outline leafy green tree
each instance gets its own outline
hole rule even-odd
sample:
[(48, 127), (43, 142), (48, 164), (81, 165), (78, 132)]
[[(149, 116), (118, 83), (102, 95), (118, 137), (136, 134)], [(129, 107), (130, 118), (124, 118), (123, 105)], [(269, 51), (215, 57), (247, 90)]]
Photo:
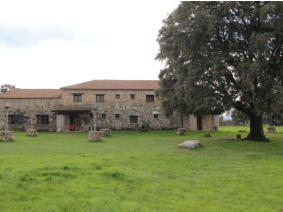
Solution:
[(273, 125), (283, 125), (283, 111), (282, 109), (280, 113), (272, 114), (271, 119), (272, 126)]
[(158, 40), (160, 48), (157, 59), (165, 62), (165, 67), (159, 74), (161, 88), (158, 92), (165, 110), (165, 112), (180, 111), (187, 113), (220, 113), (233, 107), (247, 115), (250, 121), (250, 132), (246, 139), (258, 141), (267, 141), (263, 129), (263, 114), (270, 112), (282, 102), (283, 71), (283, 2), (182, 2), (163, 22), (163, 27), (159, 30)]
[[(262, 117), (263, 117), (263, 122), (264, 124), (275, 125), (283, 125), (283, 111), (273, 111), (270, 113), (264, 113)], [(241, 123), (244, 124), (249, 121), (249, 117), (244, 113), (240, 111), (236, 110), (232, 110), (232, 118), (233, 122), (235, 122), (239, 124)]]

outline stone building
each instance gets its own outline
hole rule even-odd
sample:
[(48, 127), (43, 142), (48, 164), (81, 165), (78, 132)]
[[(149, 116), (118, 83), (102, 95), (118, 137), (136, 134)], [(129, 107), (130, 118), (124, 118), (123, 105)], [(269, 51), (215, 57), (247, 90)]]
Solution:
[[(0, 128), (3, 128), (5, 120), (5, 105), (10, 104), (9, 119), (9, 128), (23, 130), (30, 126), (30, 118), (31, 116), (35, 127), (40, 131), (55, 131), (59, 132), (78, 131), (86, 131), (91, 129), (94, 125), (98, 128), (123, 129), (134, 129), (148, 123), (152, 129), (167, 129), (179, 127), (181, 120), (166, 117), (162, 112), (159, 101), (155, 94), (155, 90), (159, 87), (158, 81), (146, 80), (95, 80), (78, 84), (57, 89), (14, 89), (0, 95)], [(218, 126), (218, 115), (205, 115), (199, 116), (191, 115), (184, 118), (184, 126), (190, 130), (211, 130)]]

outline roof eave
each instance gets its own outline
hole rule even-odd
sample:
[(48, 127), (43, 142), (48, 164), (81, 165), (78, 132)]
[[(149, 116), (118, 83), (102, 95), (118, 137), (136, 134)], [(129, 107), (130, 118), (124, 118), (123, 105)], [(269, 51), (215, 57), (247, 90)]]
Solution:
[(113, 89), (105, 88), (59, 88), (62, 90), (155, 90), (159, 88), (111, 88)]
[(58, 97), (0, 97), (0, 99), (60, 99), (61, 97), (62, 96)]

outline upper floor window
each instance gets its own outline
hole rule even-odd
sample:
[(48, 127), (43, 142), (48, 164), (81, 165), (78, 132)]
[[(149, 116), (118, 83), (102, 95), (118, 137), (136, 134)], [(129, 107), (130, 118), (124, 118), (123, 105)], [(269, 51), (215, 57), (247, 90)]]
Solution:
[(159, 115), (160, 114), (155, 113), (154, 115), (153, 113), (153, 117), (156, 119), (158, 119)]
[(37, 124), (49, 124), (49, 116), (47, 115), (36, 115), (37, 120)]
[(97, 94), (96, 97), (96, 102), (104, 102), (104, 94)]
[(120, 99), (120, 94), (116, 94), (115, 97), (116, 99)]
[(74, 102), (82, 102), (82, 94), (73, 94), (74, 100)]
[(130, 99), (135, 99), (135, 94), (130, 94)]
[(154, 95), (146, 95), (146, 102), (154, 102)]
[(102, 119), (106, 119), (106, 114), (104, 112), (101, 116)]

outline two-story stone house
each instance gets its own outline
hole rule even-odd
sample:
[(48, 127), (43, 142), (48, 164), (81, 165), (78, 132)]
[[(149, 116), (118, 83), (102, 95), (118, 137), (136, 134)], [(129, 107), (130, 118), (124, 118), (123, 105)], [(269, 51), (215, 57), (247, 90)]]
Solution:
[[(95, 80), (70, 86), (64, 87), (60, 89), (15, 89), (0, 95), (0, 127), (3, 128), (5, 120), (5, 106), (9, 104), (9, 126), (13, 129), (26, 129), (30, 123), (29, 117), (33, 117), (34, 126), (39, 130), (63, 132), (70, 131), (85, 131), (91, 129), (94, 125), (98, 128), (123, 129), (134, 129), (141, 126), (147, 121), (152, 129), (166, 129), (179, 127), (180, 123), (177, 118), (174, 119), (166, 117), (163, 113), (158, 99), (155, 94), (155, 90), (159, 87), (158, 81), (148, 80)], [(210, 130), (218, 126), (218, 115), (207, 115), (199, 116), (191, 115), (184, 118), (184, 126), (190, 130)], [(24, 116), (27, 120), (22, 120)]]

